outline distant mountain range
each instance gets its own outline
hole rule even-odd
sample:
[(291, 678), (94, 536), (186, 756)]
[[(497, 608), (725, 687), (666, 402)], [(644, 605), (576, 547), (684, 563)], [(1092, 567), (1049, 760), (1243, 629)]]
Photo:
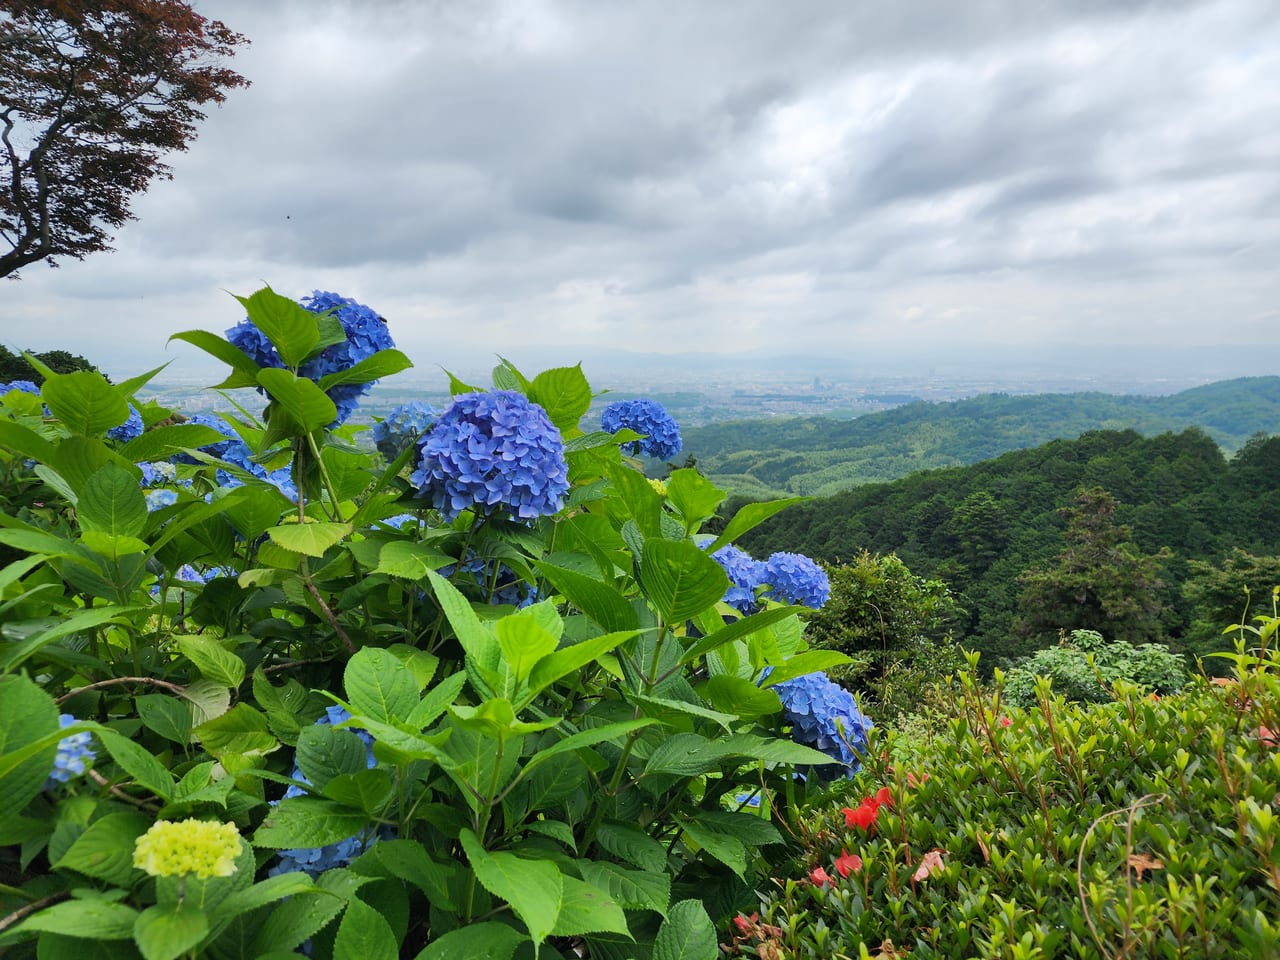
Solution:
[(827, 496), (864, 483), (894, 480), (919, 470), (973, 464), (1010, 451), (1035, 447), (1056, 439), (1076, 437), (1088, 431), (1132, 429), (1149, 436), (1198, 426), (1230, 454), (1256, 433), (1280, 434), (1280, 376), (1227, 379), (1164, 397), (1085, 393), (1023, 395), (989, 394), (946, 403), (918, 402), (848, 420), (819, 417), (739, 421), (685, 429), (684, 450), (710, 479), (735, 494), (756, 498), (796, 495)]

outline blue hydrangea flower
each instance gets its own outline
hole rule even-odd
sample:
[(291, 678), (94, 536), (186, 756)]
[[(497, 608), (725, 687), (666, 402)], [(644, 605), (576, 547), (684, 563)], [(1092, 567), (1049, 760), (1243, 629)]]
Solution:
[(409, 478), (447, 519), (453, 519), (463, 510), (474, 507), (485, 513), (504, 511), (524, 520), (557, 513), (569, 488), (564, 446), (559, 433), (542, 408), (515, 391), (495, 390), (457, 396), (418, 445), (417, 467)]
[[(372, 308), (331, 292), (315, 291), (299, 301), (303, 307), (315, 313), (326, 313), (332, 309), (346, 334), (346, 341), (328, 346), (303, 364), (298, 371), (301, 376), (317, 380), (328, 374), (348, 369), (381, 350), (395, 347), (387, 325)], [(283, 362), (273, 344), (250, 320), (246, 319), (227, 332), (227, 339), (262, 367), (284, 367)], [(338, 426), (354, 412), (361, 396), (368, 392), (373, 383), (360, 384), (343, 384), (330, 388), (327, 393), (338, 409), (338, 416), (331, 426)]]
[(160, 486), (167, 483), (176, 483), (176, 471), (173, 463), (167, 462), (143, 462), (136, 464), (142, 472), (142, 478), (141, 482), (144, 487)]
[[(785, 722), (790, 725), (793, 740), (811, 746), (847, 766), (850, 775), (859, 769), (859, 755), (866, 749), (867, 733), (874, 725), (861, 711), (851, 693), (831, 680), (821, 671), (786, 680), (771, 687), (783, 703)], [(761, 680), (767, 678), (772, 668), (765, 668)]]
[(382, 519), (379, 522), (398, 530), (403, 530), (405, 526), (412, 525), (417, 525), (421, 519), (418, 514), (410, 513), (405, 513)]
[[(322, 847), (279, 850), (280, 862), (268, 870), (269, 875), (300, 871), (316, 877), (328, 869), (344, 866), (363, 852), (369, 844), (379, 839), (390, 839), (395, 833), (388, 827), (384, 827), (372, 835), (358, 834)], [(326, 713), (315, 722), (321, 725), (338, 725), (350, 719), (350, 714), (342, 707), (335, 705), (326, 708)], [(370, 769), (377, 764), (373, 754), (373, 738), (366, 730), (346, 727), (365, 744), (367, 765)], [(302, 787), (291, 785), (281, 799), (303, 796), (307, 793)], [(310, 782), (296, 765), (291, 778), (306, 783)]]
[(108, 430), (106, 435), (117, 442), (124, 443), (132, 440), (142, 435), (144, 427), (140, 412), (130, 403), (128, 417), (124, 423)]
[[(289, 499), (296, 502), (299, 496), (288, 465), (270, 471), (264, 466), (252, 459), (252, 450), (239, 438), (228, 442), (220, 458), (227, 463), (235, 466), (255, 477), (267, 481), (276, 487)], [(232, 488), (242, 485), (244, 480), (229, 471), (218, 467), (216, 474), (218, 484), (223, 487)]]
[(726, 545), (711, 555), (724, 570), (732, 583), (722, 600), (745, 615), (758, 611), (756, 588), (764, 583), (765, 564), (752, 558), (748, 553), (733, 545)]
[(421, 401), (414, 401), (392, 408), (387, 417), (373, 426), (372, 435), (378, 450), (388, 462), (393, 461), (406, 449), (415, 443), (429, 431), (436, 418), (436, 413), (428, 403)]
[(178, 499), (177, 491), (169, 488), (161, 488), (143, 491), (148, 512), (154, 512), (177, 503)]
[[(232, 443), (242, 443), (238, 434), (227, 422), (220, 417), (207, 414), (195, 414), (188, 417), (185, 423), (203, 425), (220, 432), (228, 440), (211, 443), (197, 448), (213, 457), (224, 458), (227, 450)], [(174, 462), (180, 463), (193, 464), (200, 462), (186, 454), (177, 454), (172, 458)]]
[(601, 428), (611, 434), (626, 428), (645, 435), (643, 438), (623, 445), (623, 450), (632, 455), (641, 455), (666, 461), (675, 457), (682, 448), (682, 440), (677, 423), (660, 403), (646, 398), (616, 402), (607, 406), (601, 414)]
[(769, 598), (820, 609), (830, 597), (830, 585), (828, 575), (815, 561), (803, 555), (785, 552), (778, 552), (771, 555), (765, 563), (764, 580), (772, 589), (765, 595)]
[(40, 389), (34, 382), (26, 380), (16, 380), (6, 384), (0, 383), (0, 396), (12, 390), (17, 390), (34, 395), (40, 395)]
[[(74, 776), (83, 775), (96, 756), (95, 751), (90, 748), (91, 734), (87, 732), (79, 732), (64, 737), (59, 741), (54, 766), (44, 786), (47, 790), (66, 783)], [(69, 714), (61, 714), (59, 718), (60, 727), (65, 728), (77, 722), (77, 718)]]

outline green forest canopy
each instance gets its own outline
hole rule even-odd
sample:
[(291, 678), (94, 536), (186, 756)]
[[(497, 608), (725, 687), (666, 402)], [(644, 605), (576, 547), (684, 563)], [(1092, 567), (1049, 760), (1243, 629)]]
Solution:
[(1257, 433), (1280, 433), (1280, 377), (1254, 377), (1219, 382), (1162, 397), (1085, 393), (1020, 396), (992, 394), (946, 403), (919, 402), (849, 420), (815, 417), (729, 422), (685, 429), (685, 451), (696, 459), (699, 469), (720, 486), (740, 495), (763, 499), (787, 495), (829, 496), (859, 484), (898, 479), (918, 470), (972, 464), (1015, 450), (1036, 447), (1053, 440), (1078, 436), (1088, 431), (1132, 429), (1146, 436), (1198, 427), (1230, 455)]
[[(1161, 563), (1158, 596), (1161, 634), (1176, 649), (1202, 653), (1227, 646), (1220, 636), (1224, 597), (1236, 596), (1236, 617), (1244, 611), (1244, 584), (1207, 583), (1235, 548), (1255, 557), (1275, 557), (1280, 539), (1280, 437), (1250, 439), (1229, 462), (1216, 442), (1200, 429), (1145, 438), (1135, 431), (1099, 431), (1003, 455), (971, 466), (923, 471), (892, 482), (863, 485), (840, 494), (790, 507), (741, 539), (741, 545), (759, 558), (777, 550), (796, 551), (831, 562), (850, 559), (862, 550), (899, 556), (917, 576), (941, 579), (952, 588), (965, 612), (955, 636), (994, 657), (1017, 657), (1043, 645), (1043, 637), (1031, 636), (1019, 620), (1027, 574), (1052, 569), (1063, 548), (1068, 516), (1082, 489), (1102, 488), (1115, 499), (1114, 523), (1127, 529), (1127, 548), (1144, 557), (1171, 551)], [(1253, 583), (1255, 603), (1268, 609), (1271, 583)], [(1237, 561), (1234, 569), (1269, 572), (1276, 564)]]

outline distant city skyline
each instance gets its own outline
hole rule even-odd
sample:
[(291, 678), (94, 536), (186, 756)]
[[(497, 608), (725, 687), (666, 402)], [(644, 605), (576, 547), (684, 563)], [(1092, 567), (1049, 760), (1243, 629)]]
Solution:
[[(555, 0), (407, 2), (196, 0), (195, 8), (252, 39), (231, 65), (254, 83), (211, 113), (190, 152), (170, 157), (175, 176), (139, 198), (111, 253), (28, 268), (6, 284), (2, 342), (13, 348), (68, 349), (124, 375), (173, 359), (172, 375), (192, 375), (210, 364), (186, 344), (163, 345), (169, 333), (197, 327), (222, 332), (242, 315), (225, 291), (246, 294), (266, 282), (291, 296), (328, 288), (375, 307), (418, 368), (472, 369), (492, 354), (557, 358), (562, 364), (612, 351), (749, 358), (774, 353), (848, 363), (914, 352), (920, 363), (979, 362), (983, 353), (1051, 363), (1076, 347), (1080, 372), (1149, 361), (1148, 377), (1190, 376), (1201, 359), (1207, 378), (1271, 372), (1280, 333), (1280, 24), (1270, 0), (912, 2), (856, 5), (837, 0), (711, 2), (683, 5)], [(1223, 353), (1186, 351), (1207, 344), (1234, 345)]]

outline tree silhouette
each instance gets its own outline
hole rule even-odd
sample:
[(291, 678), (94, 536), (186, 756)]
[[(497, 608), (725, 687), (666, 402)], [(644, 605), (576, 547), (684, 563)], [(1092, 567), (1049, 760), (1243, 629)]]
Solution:
[(168, 151), (185, 149), (204, 114), (199, 107), (224, 101), (226, 89), (248, 85), (242, 76), (218, 64), (246, 39), (217, 21), (208, 20), (177, 0), (0, 0), (0, 241), (0, 277), (14, 274), (24, 266), (65, 256), (81, 259), (90, 253), (109, 249), (110, 231), (132, 218), (128, 203), (155, 178), (172, 175), (161, 159)]

